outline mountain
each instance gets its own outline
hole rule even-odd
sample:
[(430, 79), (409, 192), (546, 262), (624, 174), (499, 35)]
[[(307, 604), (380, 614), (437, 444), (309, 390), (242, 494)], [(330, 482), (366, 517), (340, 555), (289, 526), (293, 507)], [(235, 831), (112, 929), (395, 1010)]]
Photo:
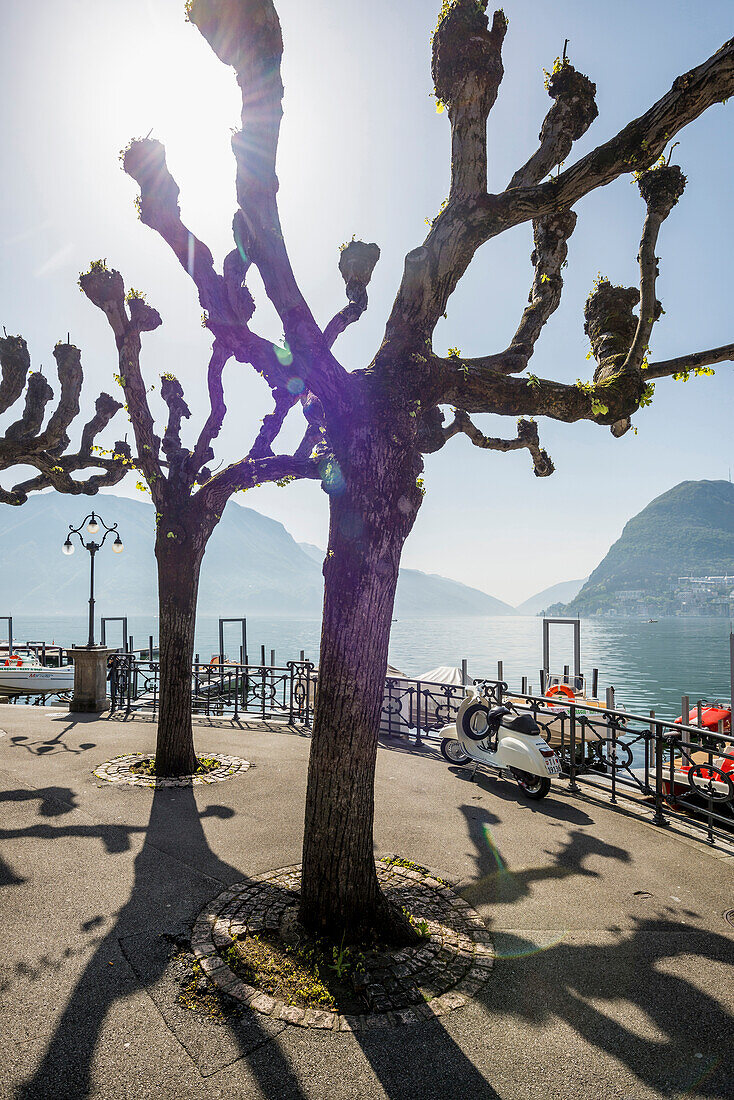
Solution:
[[(71, 526), (77, 526), (94, 507), (108, 524), (116, 522), (125, 547), (123, 554), (114, 555), (109, 547), (110, 538), (95, 559), (95, 592), (97, 615), (148, 615), (158, 610), (154, 554), (154, 510), (151, 504), (108, 493), (92, 499), (49, 493), (33, 496), (21, 507), (0, 506), (0, 608), (14, 615), (80, 614), (86, 611), (89, 594), (89, 555), (75, 539), (75, 554), (65, 558), (60, 549)], [(299, 546), (282, 524), (233, 502), (226, 510), (209, 543), (202, 568), (199, 595), (200, 615), (258, 615), (318, 616), (321, 612), (323, 580), (321, 570), (324, 552), (312, 545)], [(447, 579), (410, 570), (401, 570), (395, 614), (399, 617), (429, 617), (472, 614), (487, 615), (512, 613), (512, 609), (489, 595)]]
[(583, 615), (612, 612), (703, 613), (728, 614), (728, 598), (732, 583), (722, 583), (718, 593), (715, 584), (692, 583), (681, 579), (734, 576), (734, 485), (726, 481), (685, 481), (658, 497), (627, 523), (622, 533), (576, 597), (561, 609), (565, 615)]
[(537, 593), (515, 607), (515, 612), (524, 615), (537, 615), (552, 604), (563, 603), (573, 600), (588, 579), (589, 578), (560, 582)]
[[(397, 618), (430, 617), (477, 615), (514, 615), (516, 610), (506, 603), (481, 591), (441, 576), (411, 569), (400, 569), (394, 613)], [(324, 561), (325, 551), (312, 543), (299, 543), (299, 548), (321, 567)]]

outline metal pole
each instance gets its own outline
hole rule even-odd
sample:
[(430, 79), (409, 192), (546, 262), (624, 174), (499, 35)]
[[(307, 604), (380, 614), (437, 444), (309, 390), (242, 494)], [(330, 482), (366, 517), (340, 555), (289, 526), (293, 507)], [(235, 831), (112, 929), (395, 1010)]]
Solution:
[(152, 634), (149, 638), (149, 652), (148, 657), (149, 661), (153, 661), (153, 637)]
[(574, 673), (575, 681), (574, 686), (575, 690), (580, 684), (581, 670), (580, 635), (580, 619), (576, 619), (573, 624), (574, 640)]
[(271, 667), (275, 667), (275, 658), (276, 654), (274, 649), (270, 651), (271, 657), (271, 662), (270, 660)]
[(96, 550), (96, 546), (93, 542), (89, 548), (90, 556), (90, 587), (89, 610), (89, 630), (87, 648), (94, 648), (94, 568), (94, 558)]
[(592, 698), (595, 699), (597, 698), (598, 688), (598, 682), (599, 672), (598, 668), (592, 668)]
[[(690, 709), (690, 704), (689, 695), (682, 696), (681, 709), (681, 723), (685, 725), (689, 725)], [(690, 735), (686, 732), (682, 732), (681, 747), (684, 757), (684, 764), (686, 761), (686, 757), (690, 752)], [(672, 751), (671, 758), (672, 760)]]
[[(8, 656), (12, 655), (13, 651), (13, 643), (12, 616), (8, 616)], [(732, 674), (734, 682), (734, 648), (732, 648), (732, 666), (733, 672)]]
[(615, 705), (615, 691), (614, 687), (608, 687), (606, 690), (606, 709), (613, 710)]
[(261, 646), (261, 665), (265, 668), (266, 658), (266, 649), (264, 643)]
[(521, 680), (521, 692), (524, 696), (528, 694), (528, 680), (527, 676), (523, 676)]
[[(549, 621), (543, 618), (542, 629), (542, 656), (543, 670), (548, 673), (549, 670)], [(544, 679), (541, 678), (541, 695), (543, 692)]]
[(467, 659), (462, 659), (461, 664), (462, 686), (466, 687), (468, 682), (468, 674)]
[(503, 668), (503, 661), (499, 660), (497, 665), (498, 675), (498, 681), (504, 681)]

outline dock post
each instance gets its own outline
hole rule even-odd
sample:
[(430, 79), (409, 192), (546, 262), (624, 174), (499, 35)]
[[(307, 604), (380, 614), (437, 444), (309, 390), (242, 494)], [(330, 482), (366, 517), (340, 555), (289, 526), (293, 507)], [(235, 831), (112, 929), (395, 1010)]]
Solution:
[(527, 676), (523, 676), (521, 680), (521, 694), (525, 695), (529, 694), (528, 687), (528, 680)]
[[(690, 703), (689, 696), (683, 695), (681, 703), (681, 723), (685, 725), (689, 725), (690, 709)], [(682, 731), (681, 743), (681, 747), (684, 763), (688, 758), (688, 763), (690, 763), (690, 736), (688, 732)]]
[(300, 650), (300, 662), (303, 663), (305, 658), (305, 652), (302, 648), (302, 650)]
[(546, 669), (540, 669), (539, 672), (540, 683), (540, 687), (539, 694), (544, 696), (546, 692)]
[[(662, 727), (656, 722), (654, 728), (655, 760), (655, 812), (653, 816), (653, 823), (659, 826), (667, 826), (667, 822), (663, 812), (663, 791), (662, 787), (663, 767), (663, 754), (661, 742), (662, 734)], [(671, 748), (671, 760), (673, 754)]]
[(599, 671), (598, 668), (592, 668), (592, 698), (597, 700)]
[(276, 666), (275, 665), (275, 660), (276, 652), (274, 649), (270, 651), (270, 660), (271, 668)]
[(576, 708), (573, 704), (570, 708), (570, 726), (569, 767), (569, 789), (573, 792), (577, 792), (579, 789), (576, 779)]
[(503, 665), (503, 661), (499, 660), (497, 664), (498, 676), (498, 681), (503, 681), (504, 679)]
[(611, 686), (606, 689), (606, 695), (605, 704), (607, 710), (613, 710), (615, 706), (615, 688)]
[(463, 658), (461, 662), (461, 666), (462, 686), (466, 688), (468, 681), (468, 664), (467, 659)]

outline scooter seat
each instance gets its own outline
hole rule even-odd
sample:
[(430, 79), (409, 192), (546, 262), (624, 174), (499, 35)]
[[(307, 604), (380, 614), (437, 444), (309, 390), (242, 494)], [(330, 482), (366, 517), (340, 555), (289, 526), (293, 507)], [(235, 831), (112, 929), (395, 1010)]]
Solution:
[(538, 725), (530, 714), (522, 714), (513, 718), (509, 721), (503, 722), (504, 727), (514, 732), (527, 735), (534, 735), (540, 732)]
[(488, 725), (495, 725), (499, 723), (504, 716), (511, 713), (510, 709), (504, 706), (500, 705), (489, 710), (487, 714), (487, 721)]

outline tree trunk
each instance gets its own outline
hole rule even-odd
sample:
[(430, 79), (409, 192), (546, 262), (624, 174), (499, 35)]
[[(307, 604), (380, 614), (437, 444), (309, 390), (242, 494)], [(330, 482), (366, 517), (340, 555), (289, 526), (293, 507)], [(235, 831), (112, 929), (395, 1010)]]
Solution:
[(391, 620), (401, 552), (422, 500), (415, 478), (422, 467), (420, 456), (396, 444), (393, 436), (373, 429), (364, 431), (351, 448), (342, 478), (340, 470), (332, 480), (329, 546), (324, 566), (325, 594), (319, 669), (318, 699), (308, 774), (300, 919), (309, 930), (337, 941), (408, 940), (414, 936), (403, 915), (392, 911), (378, 886), (373, 853), (374, 778)]
[(172, 529), (162, 516), (158, 524), (155, 550), (158, 566), (160, 662), (159, 691), (159, 714), (156, 749), (156, 775), (171, 776), (192, 774), (198, 765), (194, 748), (191, 715), (191, 692), (196, 610), (200, 569), (207, 538), (199, 532), (177, 525)]

